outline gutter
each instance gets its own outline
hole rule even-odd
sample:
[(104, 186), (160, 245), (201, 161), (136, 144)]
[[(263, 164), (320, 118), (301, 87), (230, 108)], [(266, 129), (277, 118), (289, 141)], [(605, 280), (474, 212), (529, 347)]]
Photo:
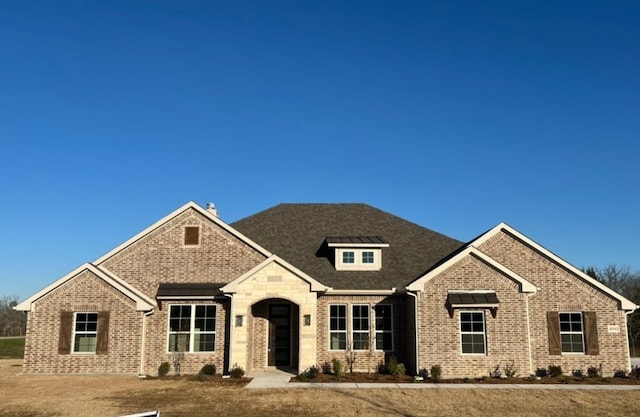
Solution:
[(531, 340), (531, 329), (530, 316), (529, 301), (529, 297), (536, 293), (526, 293), (525, 296), (526, 321), (527, 329), (527, 341), (529, 357), (529, 374), (534, 376), (533, 365), (533, 358)]
[(223, 296), (229, 297), (230, 302), (229, 305), (229, 316), (228, 320), (229, 324), (229, 332), (228, 355), (228, 365), (227, 374), (228, 376), (233, 366), (232, 356), (233, 344), (233, 333), (234, 325), (233, 300), (233, 293), (224, 293)]
[(150, 311), (144, 313), (142, 319), (142, 335), (141, 344), (140, 359), (140, 363), (138, 377), (141, 378), (145, 378), (146, 376), (144, 366), (145, 359), (146, 335), (146, 327), (147, 317), (154, 313), (153, 307)]

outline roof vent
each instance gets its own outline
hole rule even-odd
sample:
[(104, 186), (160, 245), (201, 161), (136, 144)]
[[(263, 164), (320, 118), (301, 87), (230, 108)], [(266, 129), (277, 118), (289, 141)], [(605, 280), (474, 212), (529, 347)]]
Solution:
[(206, 205), (208, 211), (214, 215), (214, 216), (219, 217), (218, 212), (216, 208), (214, 203), (210, 202)]

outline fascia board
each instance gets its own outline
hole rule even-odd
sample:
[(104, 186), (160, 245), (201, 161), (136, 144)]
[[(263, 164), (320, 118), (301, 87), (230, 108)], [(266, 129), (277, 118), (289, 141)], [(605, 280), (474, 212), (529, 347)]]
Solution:
[(390, 246), (388, 243), (330, 243), (326, 246), (333, 248), (386, 248)]
[(426, 282), (444, 271), (462, 259), (467, 256), (474, 256), (483, 262), (489, 265), (518, 282), (520, 285), (520, 291), (526, 293), (533, 293), (537, 292), (537, 287), (532, 283), (520, 275), (511, 270), (487, 255), (472, 246), (467, 246), (464, 250), (457, 254), (453, 257), (421, 277), (417, 279), (405, 288), (409, 291), (422, 291)]
[(541, 254), (579, 277), (588, 283), (620, 302), (620, 308), (623, 310), (633, 311), (639, 308), (640, 306), (598, 281), (594, 279), (582, 271), (529, 238), (505, 223), (501, 223), (471, 243), (475, 246), (479, 246), (486, 241), (494, 236), (501, 231), (506, 232)]
[(185, 211), (189, 209), (193, 209), (204, 216), (223, 229), (247, 244), (263, 255), (267, 257), (271, 255), (271, 253), (244, 235), (239, 232), (205, 209), (201, 207), (192, 200), (182, 206), (124, 242), (94, 261), (93, 264), (98, 265), (102, 263), (124, 249), (160, 227)]
[(322, 292), (327, 291), (328, 287), (322, 284), (286, 261), (276, 255), (271, 255), (271, 256), (247, 272), (226, 285), (219, 289), (225, 293), (236, 293), (238, 285), (274, 261), (310, 284), (311, 291), (318, 292)]
[(14, 309), (20, 311), (30, 311), (34, 302), (57, 288), (73, 278), (85, 270), (88, 270), (131, 299), (136, 302), (136, 311), (147, 311), (152, 310), (155, 304), (149, 299), (134, 289), (134, 290), (120, 279), (109, 274), (95, 266), (89, 263), (85, 263), (37, 293), (17, 305)]

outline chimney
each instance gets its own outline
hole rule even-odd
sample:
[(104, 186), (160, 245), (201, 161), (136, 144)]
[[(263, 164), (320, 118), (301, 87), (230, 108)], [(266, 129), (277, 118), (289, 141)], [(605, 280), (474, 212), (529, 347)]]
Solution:
[(208, 211), (214, 215), (214, 216), (219, 217), (217, 209), (215, 208), (215, 204), (211, 202), (208, 202), (206, 206)]

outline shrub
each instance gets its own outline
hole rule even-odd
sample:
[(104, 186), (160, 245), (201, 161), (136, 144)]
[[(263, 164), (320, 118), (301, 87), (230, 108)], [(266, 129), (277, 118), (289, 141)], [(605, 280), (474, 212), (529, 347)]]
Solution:
[(549, 365), (548, 372), (549, 370), (549, 376), (554, 377), (558, 377), (562, 375), (563, 373), (562, 369), (560, 365)]
[(418, 375), (424, 379), (424, 380), (428, 379), (429, 375), (429, 370), (425, 368), (423, 368), (419, 370)]
[(327, 361), (325, 361), (321, 366), (322, 373), (325, 374), (332, 374), (332, 364)]
[(614, 370), (614, 378), (627, 378), (627, 371), (622, 369), (618, 369)]
[(640, 366), (633, 366), (630, 373), (630, 377), (637, 379), (640, 379)]
[(231, 368), (230, 373), (231, 378), (238, 379), (243, 378), (245, 374), (245, 373), (244, 369), (236, 364), (233, 364), (235, 365)]
[(433, 365), (430, 370), (431, 377), (434, 381), (438, 381), (441, 379), (442, 375), (442, 369), (440, 365)]
[(334, 378), (336, 382), (340, 382), (340, 381), (342, 377), (345, 373), (345, 368), (341, 361), (337, 358), (333, 358), (332, 361), (332, 366)]
[(392, 373), (392, 375), (397, 376), (402, 376), (406, 374), (406, 368), (404, 364), (402, 363), (398, 363)]
[(498, 364), (497, 364), (494, 369), (494, 370), (489, 372), (489, 376), (493, 378), (500, 378), (502, 375), (502, 373), (500, 369), (500, 365)]
[(380, 363), (378, 365), (378, 373), (390, 374), (396, 376), (400, 376), (406, 374), (406, 369), (404, 363), (398, 363), (396, 355), (391, 355), (387, 363), (386, 364)]
[(573, 369), (572, 371), (572, 375), (573, 377), (582, 378), (584, 377), (584, 374), (582, 370), (580, 369)]
[(215, 375), (216, 373), (216, 366), (213, 364), (205, 364), (201, 369), (199, 372), (200, 375)]
[(158, 375), (161, 377), (163, 377), (167, 375), (170, 369), (170, 364), (167, 362), (162, 362), (158, 368)]
[(299, 375), (299, 379), (304, 382), (305, 381), (312, 380), (316, 378), (317, 378), (320, 373), (320, 368), (314, 365), (315, 366), (310, 367), (305, 370)]
[(547, 377), (549, 374), (547, 369), (543, 368), (537, 368), (535, 375), (538, 377)]
[(512, 362), (506, 364), (504, 367), (504, 372), (506, 377), (508, 378), (512, 378), (516, 376), (517, 374), (517, 369), (514, 364), (514, 361), (510, 361)]
[(592, 366), (587, 368), (587, 377), (590, 378), (596, 378), (600, 377), (600, 371), (598, 367)]

